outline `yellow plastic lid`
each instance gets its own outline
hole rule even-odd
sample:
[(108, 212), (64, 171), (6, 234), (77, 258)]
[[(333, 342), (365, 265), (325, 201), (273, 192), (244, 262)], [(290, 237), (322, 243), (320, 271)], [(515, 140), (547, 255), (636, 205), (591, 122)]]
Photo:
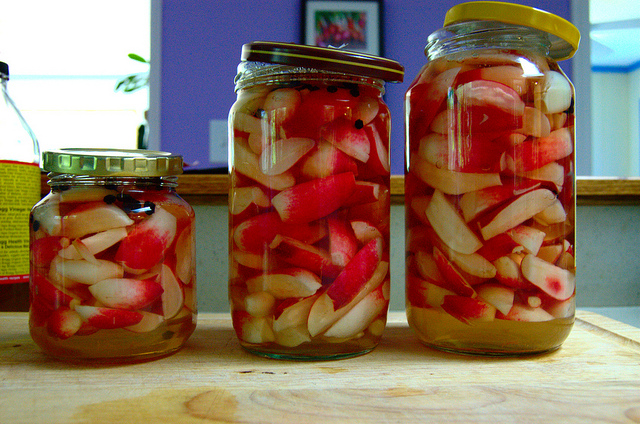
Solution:
[(572, 23), (558, 16), (540, 9), (522, 5), (493, 1), (475, 1), (456, 5), (445, 14), (444, 26), (471, 20), (488, 20), (524, 26), (540, 30), (549, 34), (551, 42), (550, 56), (557, 60), (563, 60), (572, 57), (579, 45), (580, 37), (580, 32)]
[(122, 176), (145, 177), (159, 177), (180, 175), (183, 171), (183, 157), (165, 152), (144, 150), (96, 149), (68, 148), (55, 151), (47, 151), (43, 153), (43, 167), (46, 171), (64, 174), (95, 176)]

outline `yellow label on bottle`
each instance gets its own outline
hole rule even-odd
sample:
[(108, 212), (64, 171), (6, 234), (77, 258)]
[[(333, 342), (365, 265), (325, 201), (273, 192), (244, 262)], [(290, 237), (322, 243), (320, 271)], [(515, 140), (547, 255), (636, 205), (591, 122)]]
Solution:
[(29, 277), (29, 216), (31, 209), (40, 199), (40, 169), (38, 165), (12, 161), (6, 161), (0, 160), (0, 284), (27, 282)]

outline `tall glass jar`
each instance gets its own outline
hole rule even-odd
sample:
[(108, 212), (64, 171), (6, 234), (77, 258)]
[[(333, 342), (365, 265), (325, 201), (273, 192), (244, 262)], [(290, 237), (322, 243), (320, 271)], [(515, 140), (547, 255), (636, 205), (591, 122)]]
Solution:
[(31, 208), (40, 200), (41, 188), (40, 153), (38, 141), (9, 95), (7, 88), (9, 77), (9, 65), (0, 61), (0, 141), (2, 148), (0, 148), (0, 311), (29, 311), (29, 242), (28, 219)]
[(547, 351), (559, 347), (573, 328), (575, 305), (575, 232), (574, 87), (555, 61), (572, 57), (581, 36), (572, 24), (557, 16), (525, 6), (495, 2), (474, 2), (457, 5), (446, 14), (444, 27), (430, 35), (425, 50), (428, 60), (406, 93), (406, 187), (406, 310), (409, 323), (423, 343), (443, 350), (490, 355), (513, 355)]
[(403, 69), (396, 61), (342, 50), (281, 43), (256, 42), (243, 46), (242, 59), (236, 79), (237, 100), (230, 110), (229, 121), (230, 146), (229, 241), (230, 260), (229, 293), (234, 328), (242, 346), (253, 353), (270, 357), (302, 360), (342, 358), (367, 353), (376, 346), (385, 327), (389, 296), (389, 247), (390, 179), (389, 156), (390, 115), (382, 97), (385, 81), (402, 81)]
[(33, 207), (30, 219), (31, 254), (30, 281), (31, 301), (29, 325), (32, 338), (47, 354), (63, 359), (126, 362), (163, 356), (178, 350), (194, 331), (196, 323), (195, 218), (193, 208), (176, 194), (177, 176), (182, 173), (182, 157), (167, 153), (142, 150), (82, 149), (63, 149), (43, 154), (43, 168), (49, 172), (51, 192)]

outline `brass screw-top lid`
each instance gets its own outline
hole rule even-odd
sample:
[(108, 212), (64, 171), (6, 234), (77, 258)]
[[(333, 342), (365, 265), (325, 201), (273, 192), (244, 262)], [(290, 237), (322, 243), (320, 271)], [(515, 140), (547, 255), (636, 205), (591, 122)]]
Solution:
[(160, 151), (116, 149), (94, 149), (69, 148), (53, 151), (47, 151), (43, 153), (43, 169), (54, 173), (94, 176), (119, 176), (152, 177), (174, 176), (183, 173), (183, 160), (182, 156)]
[(333, 48), (318, 47), (291, 43), (257, 41), (243, 45), (241, 57), (242, 61), (264, 62), (269, 63), (334, 71), (380, 79), (390, 82), (403, 82), (404, 67), (394, 60), (358, 52)]

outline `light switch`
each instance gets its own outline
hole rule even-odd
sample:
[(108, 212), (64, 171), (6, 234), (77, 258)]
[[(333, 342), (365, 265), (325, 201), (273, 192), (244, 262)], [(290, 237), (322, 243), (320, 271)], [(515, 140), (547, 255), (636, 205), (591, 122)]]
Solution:
[(228, 164), (228, 123), (226, 119), (214, 119), (209, 121), (209, 141), (210, 145), (209, 156), (209, 161), (212, 163)]

